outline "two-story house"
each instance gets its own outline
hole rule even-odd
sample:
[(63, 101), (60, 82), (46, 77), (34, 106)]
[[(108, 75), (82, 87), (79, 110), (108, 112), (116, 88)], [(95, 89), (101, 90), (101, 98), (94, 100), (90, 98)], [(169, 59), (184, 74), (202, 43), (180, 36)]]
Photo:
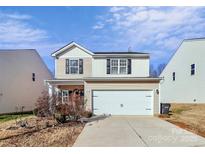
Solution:
[(161, 94), (161, 103), (205, 103), (205, 94), (204, 96), (205, 88), (205, 59), (204, 61), (205, 53), (205, 38), (195, 38), (191, 39), (188, 39), (184, 40), (173, 55), (169, 62), (160, 75), (163, 79), (160, 84)]
[(86, 103), (86, 109), (91, 111), (97, 115), (101, 114), (124, 115), (151, 115), (159, 113), (159, 78), (153, 78), (149, 77), (149, 54), (140, 52), (92, 52), (78, 44), (74, 42), (72, 42), (51, 54), (55, 59), (55, 79), (46, 81), (50, 88), (50, 93), (53, 88), (52, 87), (62, 95), (62, 102), (69, 100), (69, 94), (78, 88), (80, 95), (84, 96), (84, 100)]

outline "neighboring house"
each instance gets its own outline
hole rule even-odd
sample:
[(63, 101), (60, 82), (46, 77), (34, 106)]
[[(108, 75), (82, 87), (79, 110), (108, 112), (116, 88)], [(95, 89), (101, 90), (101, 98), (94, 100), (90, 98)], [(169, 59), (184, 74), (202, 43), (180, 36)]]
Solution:
[(135, 52), (92, 52), (78, 44), (72, 41), (71, 43), (63, 47), (52, 54), (55, 59), (55, 80), (47, 80), (50, 94), (53, 88), (58, 94), (62, 95), (62, 103), (66, 102), (69, 98), (68, 96), (76, 89), (78, 89), (86, 102), (86, 109), (91, 111), (95, 114), (99, 115), (100, 114), (125, 115), (151, 115), (159, 113), (159, 78), (153, 78), (149, 77), (149, 54), (145, 53)]
[(163, 103), (205, 103), (205, 47), (205, 39), (186, 39), (188, 40), (184, 40), (171, 59), (165, 68), (162, 72), (160, 76), (164, 78), (161, 82), (160, 87), (160, 91), (161, 91), (160, 95), (162, 104)]
[(46, 89), (44, 82), (45, 79), (52, 79), (51, 73), (49, 71), (39, 55), (36, 50), (32, 49), (18, 50), (8, 50), (0, 50), (0, 114), (5, 113), (10, 113), (20, 111), (23, 106), (23, 111), (30, 111), (34, 109), (36, 103), (39, 96), (41, 96), (41, 92)]

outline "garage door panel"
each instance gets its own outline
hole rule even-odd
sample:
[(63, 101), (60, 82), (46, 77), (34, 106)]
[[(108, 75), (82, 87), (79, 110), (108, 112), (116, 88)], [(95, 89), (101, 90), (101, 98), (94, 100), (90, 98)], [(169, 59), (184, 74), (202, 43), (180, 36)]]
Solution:
[(153, 100), (152, 91), (93, 91), (93, 109), (95, 114), (103, 114), (122, 115), (151, 115), (153, 114), (152, 100)]

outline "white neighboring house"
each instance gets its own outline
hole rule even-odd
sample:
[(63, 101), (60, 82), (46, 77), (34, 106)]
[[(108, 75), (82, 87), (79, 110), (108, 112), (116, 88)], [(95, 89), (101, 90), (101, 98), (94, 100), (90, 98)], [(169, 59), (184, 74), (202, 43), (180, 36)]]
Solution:
[(84, 97), (84, 101), (86, 101), (86, 109), (91, 111), (97, 115), (101, 114), (124, 115), (150, 115), (159, 114), (159, 78), (151, 78), (149, 75), (149, 54), (140, 52), (92, 52), (78, 44), (74, 42), (72, 42), (51, 54), (55, 59), (55, 79), (46, 81), (50, 90), (54, 89), (57, 94), (62, 96), (62, 103), (69, 103), (70, 98), (76, 89), (79, 91), (80, 96)]
[(165, 79), (161, 81), (160, 88), (161, 93), (160, 94), (161, 99), (161, 103), (205, 103), (205, 40), (204, 38), (201, 38), (197, 39), (190, 39), (184, 40), (169, 62), (165, 68), (162, 72), (160, 76), (164, 78)]
[(0, 50), (0, 114), (5, 113), (10, 113), (14, 112), (19, 111), (22, 106), (24, 106), (24, 111), (29, 111), (33, 110), (35, 106), (34, 106), (38, 98), (41, 94), (44, 89), (45, 91), (45, 87), (44, 80), (47, 79), (51, 79), (52, 76), (46, 65), (44, 63), (39, 55), (36, 50), (32, 49), (21, 49), (17, 50)]

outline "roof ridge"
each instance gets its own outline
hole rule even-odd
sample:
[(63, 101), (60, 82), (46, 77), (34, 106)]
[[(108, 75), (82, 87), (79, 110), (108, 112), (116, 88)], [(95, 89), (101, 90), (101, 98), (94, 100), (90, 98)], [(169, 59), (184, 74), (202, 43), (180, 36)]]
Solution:
[(183, 40), (182, 42), (185, 41), (191, 41), (204, 40), (205, 38), (205, 37), (197, 37), (199, 38), (195, 37), (197, 38), (188, 38)]
[(104, 52), (92, 52), (95, 54), (148, 54), (150, 53), (141, 52), (133, 51), (127, 52), (129, 51), (106, 51)]

